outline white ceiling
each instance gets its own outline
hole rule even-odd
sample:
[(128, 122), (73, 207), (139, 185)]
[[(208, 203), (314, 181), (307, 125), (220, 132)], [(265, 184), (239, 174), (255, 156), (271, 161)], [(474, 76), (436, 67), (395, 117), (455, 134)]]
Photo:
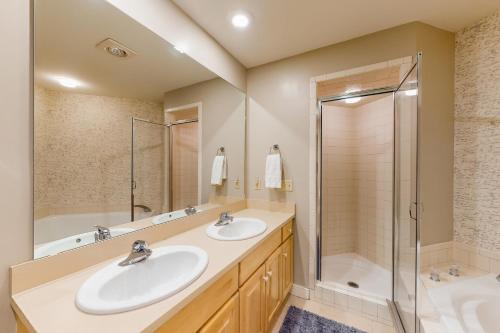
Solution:
[[(35, 79), (37, 84), (50, 88), (99, 95), (126, 97), (157, 101), (162, 101), (164, 92), (210, 79), (217, 76), (187, 56), (178, 52), (168, 43), (103, 0), (40, 0), (35, 2)], [(122, 59), (114, 57), (95, 46), (105, 38), (112, 38), (136, 52), (135, 56)], [(82, 82), (82, 86), (75, 89), (64, 88), (54, 81), (54, 76), (67, 76)]]
[[(175, 3), (231, 53), (244, 65), (248, 68), (354, 38), (391, 27), (415, 21), (419, 21), (454, 32), (473, 23), (500, 8), (500, 0), (319, 0), (170, 0)], [(238, 30), (232, 27), (230, 20), (231, 15), (237, 10), (244, 10), (252, 16), (251, 26), (244, 30)]]

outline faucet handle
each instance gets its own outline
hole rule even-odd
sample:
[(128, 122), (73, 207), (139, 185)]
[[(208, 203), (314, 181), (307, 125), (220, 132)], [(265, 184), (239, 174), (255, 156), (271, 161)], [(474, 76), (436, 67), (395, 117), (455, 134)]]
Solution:
[(110, 229), (104, 226), (99, 225), (95, 225), (92, 227), (96, 228), (99, 233), (109, 233), (110, 231)]
[(147, 242), (143, 240), (137, 240), (133, 242), (132, 247), (132, 252), (142, 252), (146, 250), (149, 250), (149, 246)]

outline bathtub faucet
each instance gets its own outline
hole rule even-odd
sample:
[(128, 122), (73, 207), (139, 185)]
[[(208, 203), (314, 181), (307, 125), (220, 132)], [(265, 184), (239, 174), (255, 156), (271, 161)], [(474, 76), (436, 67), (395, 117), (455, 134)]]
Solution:
[(431, 269), (430, 275), (430, 279), (433, 281), (438, 282), (440, 282), (440, 276), (438, 271), (434, 269)]
[(459, 269), (458, 265), (451, 265), (451, 267), (449, 269), (449, 274), (452, 276), (457, 277), (461, 274), (459, 274)]
[(95, 242), (100, 241), (106, 240), (111, 238), (111, 236), (110, 229), (106, 227), (98, 225), (93, 226), (98, 230), (94, 233)]

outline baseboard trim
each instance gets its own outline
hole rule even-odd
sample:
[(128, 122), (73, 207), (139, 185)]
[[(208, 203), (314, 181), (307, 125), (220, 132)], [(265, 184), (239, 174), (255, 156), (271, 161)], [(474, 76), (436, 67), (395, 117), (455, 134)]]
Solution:
[(294, 284), (293, 285), (291, 290), (291, 294), (297, 297), (299, 297), (307, 300), (310, 299), (310, 289), (307, 288), (300, 285)]

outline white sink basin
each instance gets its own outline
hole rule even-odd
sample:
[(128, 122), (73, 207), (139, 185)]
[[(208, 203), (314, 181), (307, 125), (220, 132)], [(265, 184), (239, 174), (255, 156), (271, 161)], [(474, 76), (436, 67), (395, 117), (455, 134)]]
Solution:
[(267, 224), (263, 221), (259, 219), (242, 217), (235, 217), (232, 222), (226, 225), (220, 226), (216, 226), (214, 223), (207, 228), (206, 232), (209, 237), (219, 240), (229, 241), (236, 240), (242, 240), (254, 237), (259, 235), (265, 232), (267, 228)]
[[(47, 243), (41, 245), (36, 248), (34, 254), (34, 259), (57, 254), (61, 252), (69, 250), (78, 247), (94, 243), (95, 242), (94, 231), (89, 232), (71, 236)], [(131, 228), (111, 228), (110, 230), (112, 238), (114, 237), (135, 231), (135, 229)]]
[(80, 288), (76, 296), (76, 304), (79, 309), (89, 314), (110, 314), (123, 312), (143, 307), (162, 300), (177, 293), (191, 284), (202, 274), (208, 264), (208, 254), (200, 248), (192, 246), (166, 246), (153, 249), (150, 257), (143, 261), (124, 267), (117, 265), (123, 258), (112, 263), (92, 275)]

